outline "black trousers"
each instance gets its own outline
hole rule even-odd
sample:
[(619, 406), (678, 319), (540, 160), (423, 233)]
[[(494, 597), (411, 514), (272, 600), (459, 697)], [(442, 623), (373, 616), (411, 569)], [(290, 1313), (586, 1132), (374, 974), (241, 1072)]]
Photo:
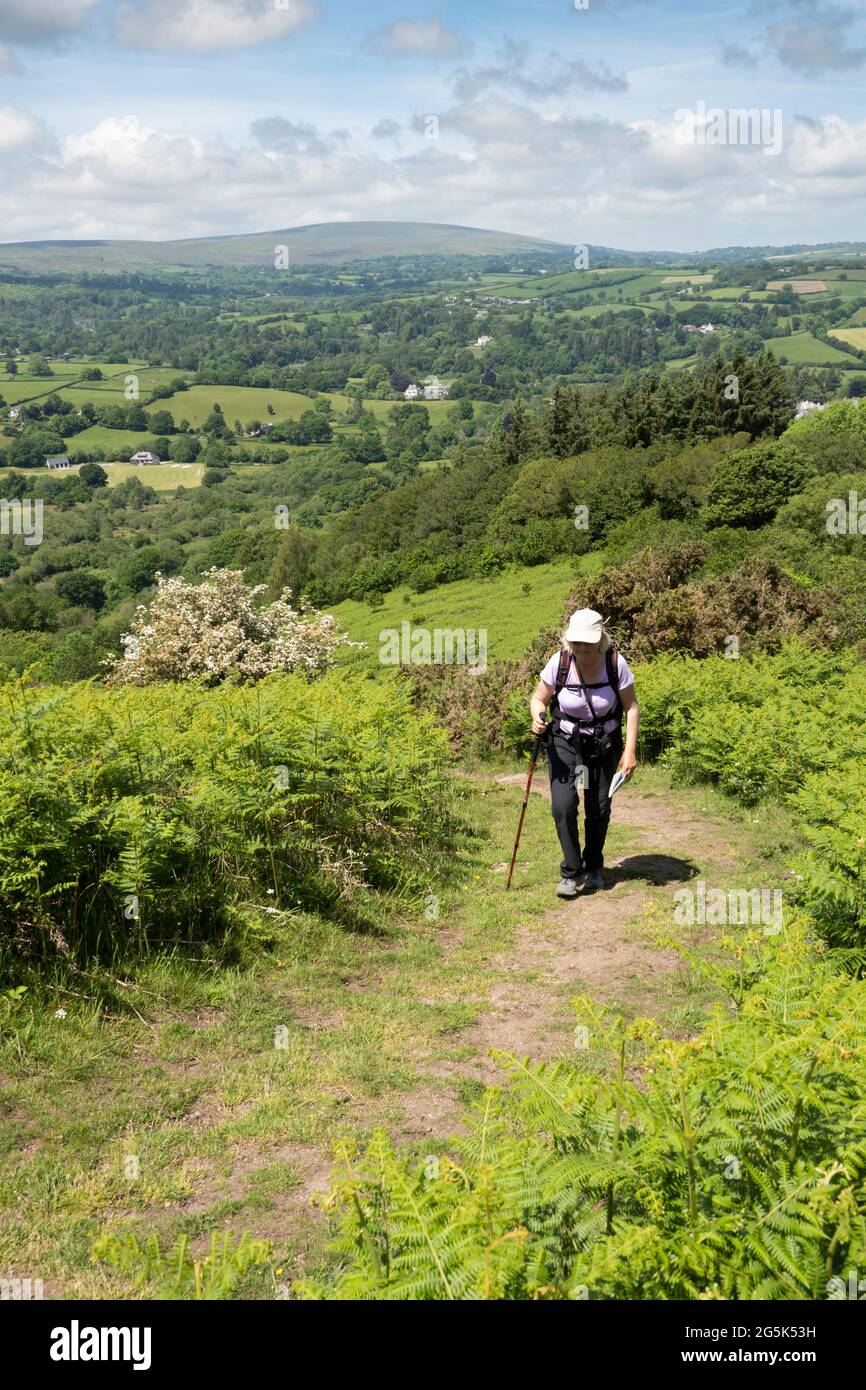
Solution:
[[(589, 762), (585, 756), (591, 742), (574, 734), (573, 739), (551, 730), (547, 743), (547, 749), (551, 791), (552, 812), (563, 854), (560, 868), (563, 877), (573, 878), (584, 868), (587, 872), (603, 868), (603, 850), (610, 818), (611, 804), (608, 791), (624, 747), (621, 731), (611, 734), (613, 746), (609, 754), (599, 762)], [(584, 800), (585, 834), (584, 850), (581, 856), (578, 822), (579, 798), (577, 780), (581, 765), (584, 770), (580, 774)]]

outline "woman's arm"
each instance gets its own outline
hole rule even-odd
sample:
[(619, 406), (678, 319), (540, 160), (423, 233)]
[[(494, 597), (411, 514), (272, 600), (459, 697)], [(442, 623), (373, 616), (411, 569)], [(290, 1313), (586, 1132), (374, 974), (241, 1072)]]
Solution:
[(626, 733), (624, 749), (620, 764), (620, 768), (626, 776), (631, 776), (637, 765), (636, 751), (639, 722), (639, 709), (634, 686), (630, 685), (622, 691), (620, 696), (623, 707), (626, 713)]
[(532, 719), (532, 732), (536, 735), (542, 734), (546, 726), (547, 708), (555, 690), (540, 679), (529, 702)]

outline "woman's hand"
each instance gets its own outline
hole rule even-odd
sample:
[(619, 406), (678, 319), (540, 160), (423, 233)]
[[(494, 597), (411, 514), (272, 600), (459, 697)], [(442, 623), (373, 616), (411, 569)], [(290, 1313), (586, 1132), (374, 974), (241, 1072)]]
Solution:
[(533, 714), (532, 719), (532, 733), (537, 736), (542, 735), (547, 727), (547, 722), (546, 718), (537, 714)]
[(620, 761), (620, 770), (626, 779), (630, 778), (636, 769), (637, 763), (636, 754), (627, 751), (624, 752)]

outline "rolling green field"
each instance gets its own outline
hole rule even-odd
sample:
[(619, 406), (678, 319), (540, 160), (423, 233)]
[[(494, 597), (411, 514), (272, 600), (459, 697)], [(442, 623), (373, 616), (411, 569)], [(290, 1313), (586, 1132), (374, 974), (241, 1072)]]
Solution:
[(515, 569), (488, 579), (475, 578), (442, 585), (424, 594), (409, 593), (404, 586), (387, 594), (381, 607), (375, 610), (365, 603), (346, 601), (329, 609), (353, 640), (366, 643), (366, 649), (344, 651), (339, 661), (355, 669), (379, 670), (379, 633), (386, 629), (400, 629), (401, 622), (410, 621), (414, 627), (486, 630), (487, 660), (515, 658), (520, 655), (542, 626), (558, 622), (566, 598), (579, 572), (589, 573), (601, 563), (599, 554), (581, 558), (582, 571), (575, 560), (563, 559), (535, 567)]
[(790, 362), (800, 365), (857, 365), (857, 360), (853, 356), (823, 343), (807, 331), (766, 340), (765, 346), (778, 357), (785, 356)]
[[(204, 469), (202, 464), (173, 464), (168, 462), (151, 466), (134, 465), (127, 462), (108, 462), (98, 465), (104, 468), (108, 476), (108, 487), (117, 486), (132, 476), (139, 477), (142, 482), (158, 490), (172, 490), (180, 484), (191, 487), (200, 485)], [(26, 471), (35, 475), (63, 478), (79, 472), (80, 464), (60, 473), (51, 473), (45, 468)], [(0, 477), (4, 477), (15, 470), (0, 467)]]
[(39, 398), (60, 391), (66, 383), (76, 379), (76, 374), (69, 372), (61, 376), (55, 373), (52, 377), (32, 377), (24, 373), (11, 377), (6, 374), (0, 374), (0, 394), (10, 406), (21, 402)]
[(709, 284), (714, 278), (712, 274), (672, 274), (664, 276), (661, 282), (662, 285), (683, 283), (698, 284)]
[(132, 454), (142, 449), (154, 450), (155, 436), (143, 431), (117, 430), (96, 425), (64, 439), (64, 448), (68, 453), (95, 447), (103, 448), (114, 461), (127, 462)]
[[(262, 388), (227, 386), (194, 386), (146, 408), (151, 412), (161, 410), (169, 411), (177, 424), (184, 418), (194, 426), (202, 426), (216, 403), (220, 405), (227, 423), (231, 429), (238, 418), (244, 426), (253, 419), (296, 419), (314, 404), (310, 397), (299, 393)], [(345, 397), (334, 397), (335, 410), (344, 411), (349, 406)], [(267, 412), (268, 403), (273, 406), (275, 413), (271, 418)]]
[(855, 327), (851, 328), (843, 328), (828, 330), (834, 339), (838, 339), (860, 350), (866, 351), (866, 327)]

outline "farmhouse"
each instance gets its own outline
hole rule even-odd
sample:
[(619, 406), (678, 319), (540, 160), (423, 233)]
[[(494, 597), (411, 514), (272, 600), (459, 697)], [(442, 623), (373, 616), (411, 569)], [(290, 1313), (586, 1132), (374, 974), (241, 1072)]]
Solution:
[(405, 399), (413, 399), (417, 398), (420, 392), (417, 384), (412, 383), (406, 387), (403, 393)]
[(158, 465), (161, 461), (159, 456), (152, 452), (141, 450), (134, 454), (130, 460), (131, 463), (143, 465)]
[(444, 398), (448, 396), (448, 387), (438, 382), (434, 382), (424, 386), (424, 397), (428, 400), (436, 400)]
[(484, 347), (492, 341), (492, 337), (489, 335), (481, 335), (476, 340), (476, 346), (480, 347)]
[(57, 470), (63, 470), (71, 468), (70, 460), (68, 456), (50, 456), (46, 458), (45, 465), (48, 469)]

